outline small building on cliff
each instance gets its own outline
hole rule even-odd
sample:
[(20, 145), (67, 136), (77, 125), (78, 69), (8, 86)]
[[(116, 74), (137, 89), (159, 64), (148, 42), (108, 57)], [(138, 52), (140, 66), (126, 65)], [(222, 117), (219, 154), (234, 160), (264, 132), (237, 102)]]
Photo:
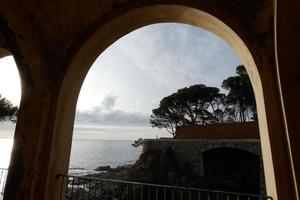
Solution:
[(176, 139), (213, 139), (217, 140), (222, 139), (233, 139), (231, 140), (240, 139), (250, 139), (259, 140), (259, 131), (257, 122), (245, 122), (241, 123), (232, 123), (216, 124), (212, 124), (204, 126), (186, 126), (178, 127), (176, 131), (175, 138)]
[(191, 165), (195, 175), (203, 178), (212, 189), (258, 194), (265, 194), (265, 183), (263, 165), (259, 135), (259, 130), (256, 122), (247, 122), (245, 123), (233, 123), (202, 126), (191, 126), (178, 128), (174, 139), (147, 139), (144, 141), (143, 152), (168, 148), (171, 148), (175, 153), (177, 161), (181, 166)]

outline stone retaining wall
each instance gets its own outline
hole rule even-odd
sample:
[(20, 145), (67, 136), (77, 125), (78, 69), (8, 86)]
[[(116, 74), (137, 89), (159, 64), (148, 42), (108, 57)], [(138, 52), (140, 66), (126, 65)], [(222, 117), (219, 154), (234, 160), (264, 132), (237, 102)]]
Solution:
[(221, 148), (234, 148), (246, 151), (254, 154), (259, 156), (260, 160), (260, 190), (261, 194), (266, 194), (265, 187), (265, 183), (263, 165), (262, 157), (261, 152), (260, 141), (257, 139), (237, 139), (233, 140), (227, 139), (213, 139), (215, 140), (209, 139), (144, 139), (143, 153), (150, 150), (156, 150), (164, 148), (171, 147), (174, 151), (181, 166), (186, 162), (192, 163), (195, 171), (197, 175), (204, 176), (204, 165), (203, 158), (204, 152), (212, 149)]

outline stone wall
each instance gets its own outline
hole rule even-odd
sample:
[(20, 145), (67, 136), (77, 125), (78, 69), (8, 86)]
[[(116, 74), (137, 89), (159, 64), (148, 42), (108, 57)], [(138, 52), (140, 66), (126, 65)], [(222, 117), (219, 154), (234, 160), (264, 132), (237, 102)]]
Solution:
[(264, 176), (263, 163), (261, 153), (260, 141), (256, 139), (235, 139), (237, 140), (221, 139), (216, 140), (208, 139), (145, 139), (144, 141), (143, 152), (171, 147), (174, 151), (179, 162), (183, 166), (187, 162), (193, 164), (194, 169), (198, 176), (204, 176), (204, 153), (210, 150), (218, 148), (234, 148), (242, 150), (259, 156), (260, 160), (260, 193), (265, 195), (265, 181)]

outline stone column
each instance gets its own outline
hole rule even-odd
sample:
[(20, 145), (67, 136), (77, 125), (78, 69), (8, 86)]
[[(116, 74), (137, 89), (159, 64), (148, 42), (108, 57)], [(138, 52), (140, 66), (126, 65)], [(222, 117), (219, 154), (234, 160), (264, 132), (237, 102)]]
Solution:
[[(64, 128), (60, 127), (60, 132), (58, 132), (56, 126), (61, 122), (57, 121), (63, 119), (57, 116), (62, 114), (58, 108), (59, 102), (59, 88), (48, 84), (44, 77), (40, 74), (39, 78), (30, 79), (30, 81), (23, 81), (22, 97), (14, 139), (14, 145), (7, 180), (4, 196), (4, 200), (15, 200), (19, 199), (30, 200), (42, 200), (47, 199), (55, 200), (59, 198), (61, 187), (61, 179), (58, 175), (67, 173), (68, 169), (70, 149), (71, 147), (73, 122), (74, 116), (75, 105), (71, 106), (74, 109), (69, 113), (70, 118), (64, 121)], [(68, 131), (65, 127), (69, 127)]]
[(300, 109), (300, 37), (300, 2), (296, 0), (278, 0), (277, 11), (277, 48), (278, 68), (280, 77), (283, 101), (284, 105), (287, 131), (287, 137), (289, 140), (292, 169), (289, 169), (293, 172), (295, 188), (299, 190), (295, 199), (299, 199), (300, 183), (300, 150), (299, 146), (300, 142), (300, 125), (299, 121)]
[[(13, 55), (18, 66), (20, 74), (22, 86), (22, 91), (21, 100), (14, 138), (14, 143), (8, 175), (4, 195), (4, 200), (56, 200), (60, 199), (61, 183), (61, 179), (58, 175), (63, 174), (67, 175), (72, 138), (73, 125), (78, 91), (72, 93), (72, 88), (64, 88), (68, 91), (61, 91), (63, 71), (56, 70), (60, 68), (49, 62), (41, 49), (34, 39), (34, 34), (23, 27), (19, 31), (25, 36), (19, 39), (6, 23), (0, 20), (1, 24), (1, 28), (5, 28), (8, 40), (7, 45), (9, 50)], [(64, 98), (66, 92), (69, 94), (69, 99)]]

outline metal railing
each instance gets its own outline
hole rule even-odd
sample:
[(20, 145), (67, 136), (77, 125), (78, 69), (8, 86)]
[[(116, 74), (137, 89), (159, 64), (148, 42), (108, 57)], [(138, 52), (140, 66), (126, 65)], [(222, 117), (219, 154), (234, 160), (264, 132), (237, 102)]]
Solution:
[[(179, 187), (173, 186), (152, 184), (135, 182), (105, 179), (83, 177), (62, 175), (61, 177), (61, 200), (133, 200), (272, 200), (272, 198), (268, 196), (264, 196), (249, 194), (219, 191), (194, 188)], [(0, 168), (0, 200), (4, 199), (3, 198), (4, 191), (8, 169)]]
[(3, 198), (5, 186), (7, 176), (8, 170), (9, 169), (4, 168), (0, 168), (0, 200), (4, 199)]
[(64, 176), (60, 176), (62, 180), (61, 200), (65, 199), (68, 200), (272, 200), (272, 198), (268, 196), (263, 196), (257, 195), (211, 190), (192, 188), (181, 187), (134, 182), (115, 180), (92, 178), (73, 176)]

